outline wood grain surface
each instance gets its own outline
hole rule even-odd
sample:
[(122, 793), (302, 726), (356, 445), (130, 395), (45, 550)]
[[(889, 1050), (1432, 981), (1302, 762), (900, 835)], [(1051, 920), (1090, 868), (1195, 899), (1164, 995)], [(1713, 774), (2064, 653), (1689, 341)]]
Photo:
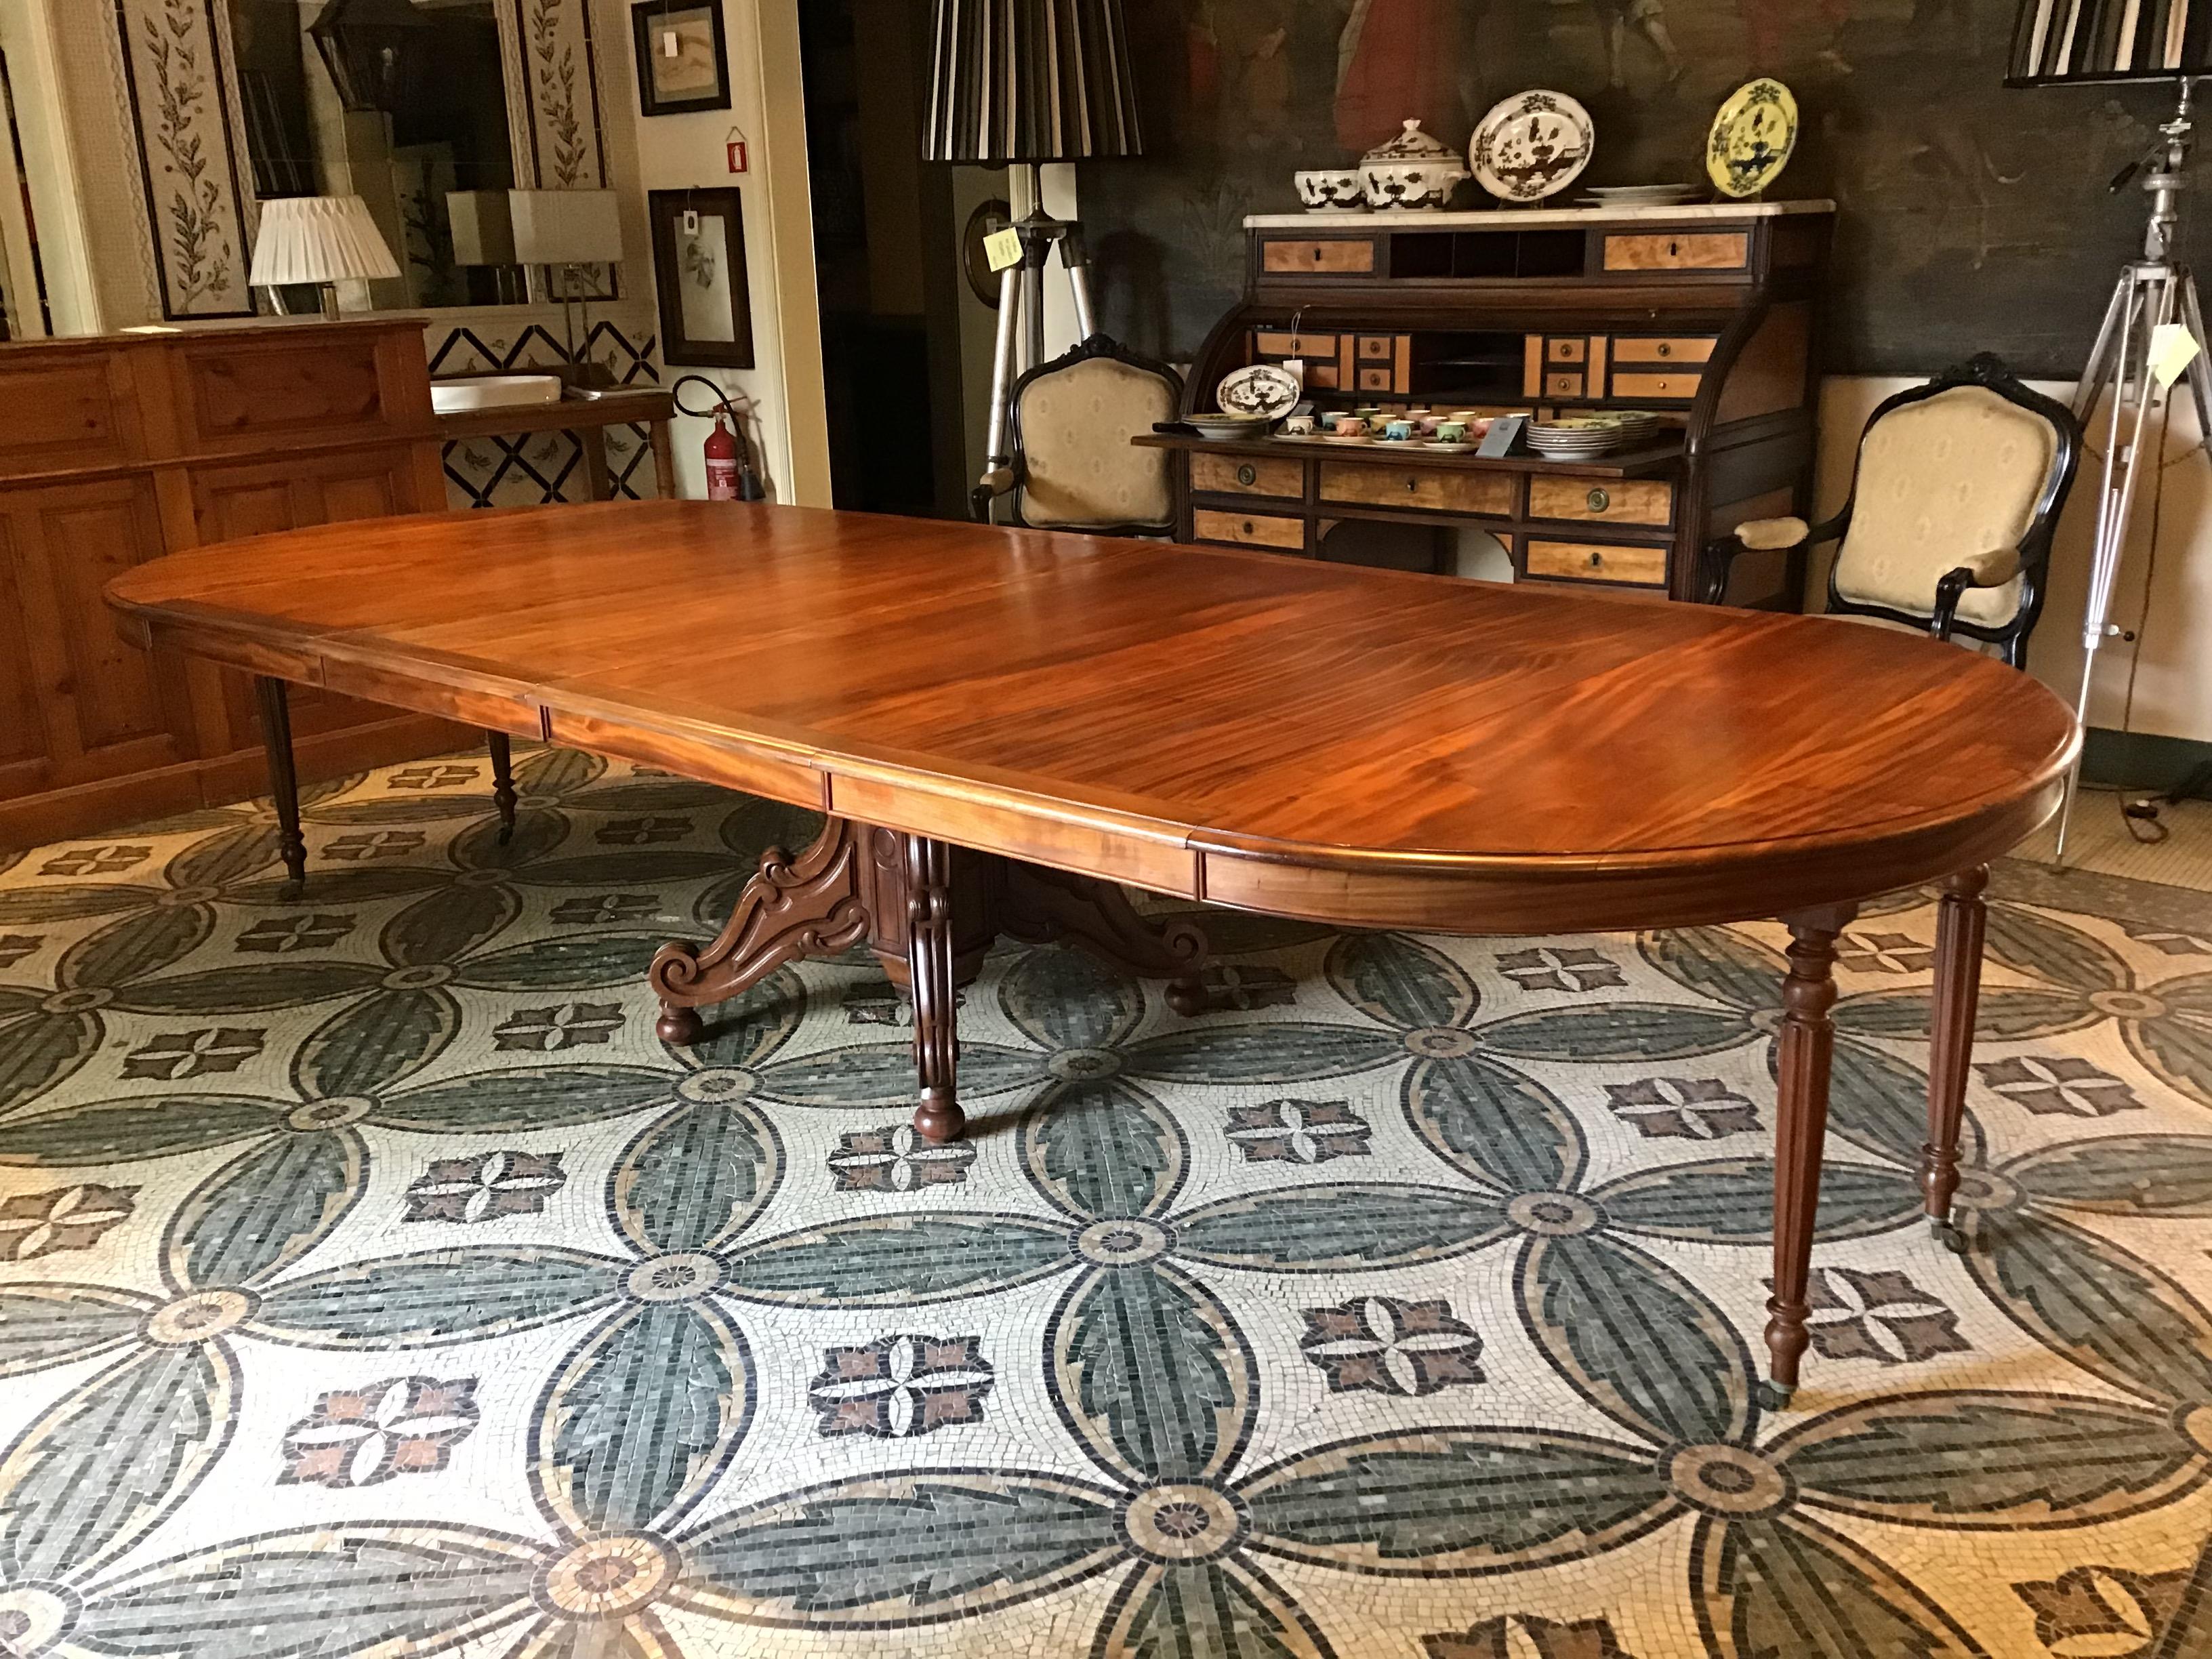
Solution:
[(1678, 924), (1804, 910), (1951, 874), (2004, 851), (2049, 815), (2079, 735), (2065, 707), (2027, 677), (1954, 647), (1841, 622), (1689, 606), (1629, 606), (1561, 593), (1184, 546), (769, 506), (659, 501), (406, 518), (288, 532), (173, 556), (129, 570), (107, 589), (128, 632), (246, 667), (440, 714), (536, 708), (541, 734), (910, 832), (1172, 893), (1322, 920), (1475, 933)]

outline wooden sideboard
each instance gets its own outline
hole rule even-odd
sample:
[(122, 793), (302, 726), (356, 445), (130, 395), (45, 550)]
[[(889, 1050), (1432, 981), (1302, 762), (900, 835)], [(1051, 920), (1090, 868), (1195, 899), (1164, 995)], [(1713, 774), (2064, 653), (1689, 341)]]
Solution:
[[(1179, 538), (1327, 557), (1328, 532), (1349, 521), (1428, 528), (1435, 568), (1449, 568), (1450, 536), (1464, 526), (1489, 531), (1510, 552), (1515, 578), (1632, 597), (1696, 599), (1703, 544), (1746, 520), (1803, 511), (1813, 458), (1816, 304), (1834, 205), (1822, 201), (1678, 208), (1267, 216), (1248, 217), (1246, 290), (1200, 347), (1185, 391), (1184, 413), (1212, 409), (1221, 377), (1248, 362), (1302, 361), (1306, 392), (1323, 413), (1368, 406), (1548, 413), (1624, 406), (1656, 410), (1666, 422), (1661, 441), (1589, 464), (1553, 463), (1524, 453), (1492, 461), (1402, 445), (1335, 445), (1319, 438), (1219, 441), (1167, 436), (1139, 440), (1175, 450)], [(1796, 610), (1802, 584), (1802, 551), (1745, 556), (1731, 583), (1730, 603)]]
[[(0, 847), (21, 846), (245, 797), (264, 787), (264, 762), (250, 678), (235, 671), (125, 644), (100, 595), (111, 577), (165, 552), (275, 530), (447, 507), (438, 426), (432, 416), (420, 318), (392, 318), (111, 336), (0, 347)], [(333, 695), (306, 693), (292, 707), (303, 775), (330, 775), (475, 740), (465, 727)]]

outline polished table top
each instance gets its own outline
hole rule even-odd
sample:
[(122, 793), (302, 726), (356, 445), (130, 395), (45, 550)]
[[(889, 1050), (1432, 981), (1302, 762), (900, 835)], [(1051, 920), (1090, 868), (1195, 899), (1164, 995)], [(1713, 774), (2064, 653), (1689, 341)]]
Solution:
[(109, 588), (128, 630), (246, 667), (645, 760), (872, 822), (1194, 897), (1338, 921), (1499, 933), (1540, 927), (1660, 925), (1762, 914), (1879, 893), (1986, 860), (2049, 816), (2078, 733), (2064, 705), (2027, 677), (1957, 647), (1861, 625), (1681, 605), (1649, 605), (1220, 550), (781, 507), (672, 501), (380, 520), (305, 530), (175, 555), (133, 568)]

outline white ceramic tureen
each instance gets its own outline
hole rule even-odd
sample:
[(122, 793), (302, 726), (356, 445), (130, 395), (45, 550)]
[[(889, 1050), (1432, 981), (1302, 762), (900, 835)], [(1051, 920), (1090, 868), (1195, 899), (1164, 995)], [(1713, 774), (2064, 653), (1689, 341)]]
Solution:
[(1401, 133), (1364, 156), (1359, 169), (1370, 207), (1380, 210), (1439, 210), (1445, 206), (1454, 189), (1469, 176), (1455, 151), (1421, 131), (1419, 119), (1407, 119)]

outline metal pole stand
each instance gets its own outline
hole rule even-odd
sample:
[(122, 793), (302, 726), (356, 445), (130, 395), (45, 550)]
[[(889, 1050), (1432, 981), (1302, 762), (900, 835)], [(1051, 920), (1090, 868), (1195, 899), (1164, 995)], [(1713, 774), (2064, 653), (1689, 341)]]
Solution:
[[(2202, 348), (2208, 343), (2196, 285), (2188, 267), (2172, 256), (2180, 191), (2192, 136), (2192, 80), (2184, 77), (2175, 112), (2160, 129), (2160, 138), (2147, 155), (2113, 179), (2112, 189), (2120, 189), (2139, 173), (2152, 204), (2142, 258), (2123, 268), (2078, 386), (2073, 413), (2085, 428), (2100, 397), (2109, 395), (2097, 523), (2082, 628), (2083, 663), (2075, 712), (2086, 723), (2097, 652), (2106, 639), (2122, 631), (2109, 619), (2140, 475), (2146, 465), (2154, 472), (2160, 461), (2142, 451), (2149, 412), (2163, 398), (2148, 362), (2154, 333), (2162, 325), (2180, 324)], [(2195, 401), (2201, 445), (2212, 459), (2212, 385), (2202, 350), (2181, 374)], [(2079, 757), (2068, 774), (2051, 863), (2063, 867), (2080, 782)]]
[[(1043, 270), (1056, 244), (1069, 281), (1079, 341), (1096, 332), (1087, 272), (1087, 254), (1079, 226), (1052, 217), (1043, 207), (1041, 173), (1037, 163), (1028, 163), (1030, 207), (1011, 228), (1022, 240), (1023, 258), (1001, 271), (994, 356), (988, 427), (987, 470), (978, 483), (977, 498), (987, 499), (1006, 483), (1012, 459), (1007, 441), (1012, 386), (1019, 372), (1042, 362), (1044, 350)], [(1018, 327), (1024, 333), (1018, 366), (1016, 337)]]

